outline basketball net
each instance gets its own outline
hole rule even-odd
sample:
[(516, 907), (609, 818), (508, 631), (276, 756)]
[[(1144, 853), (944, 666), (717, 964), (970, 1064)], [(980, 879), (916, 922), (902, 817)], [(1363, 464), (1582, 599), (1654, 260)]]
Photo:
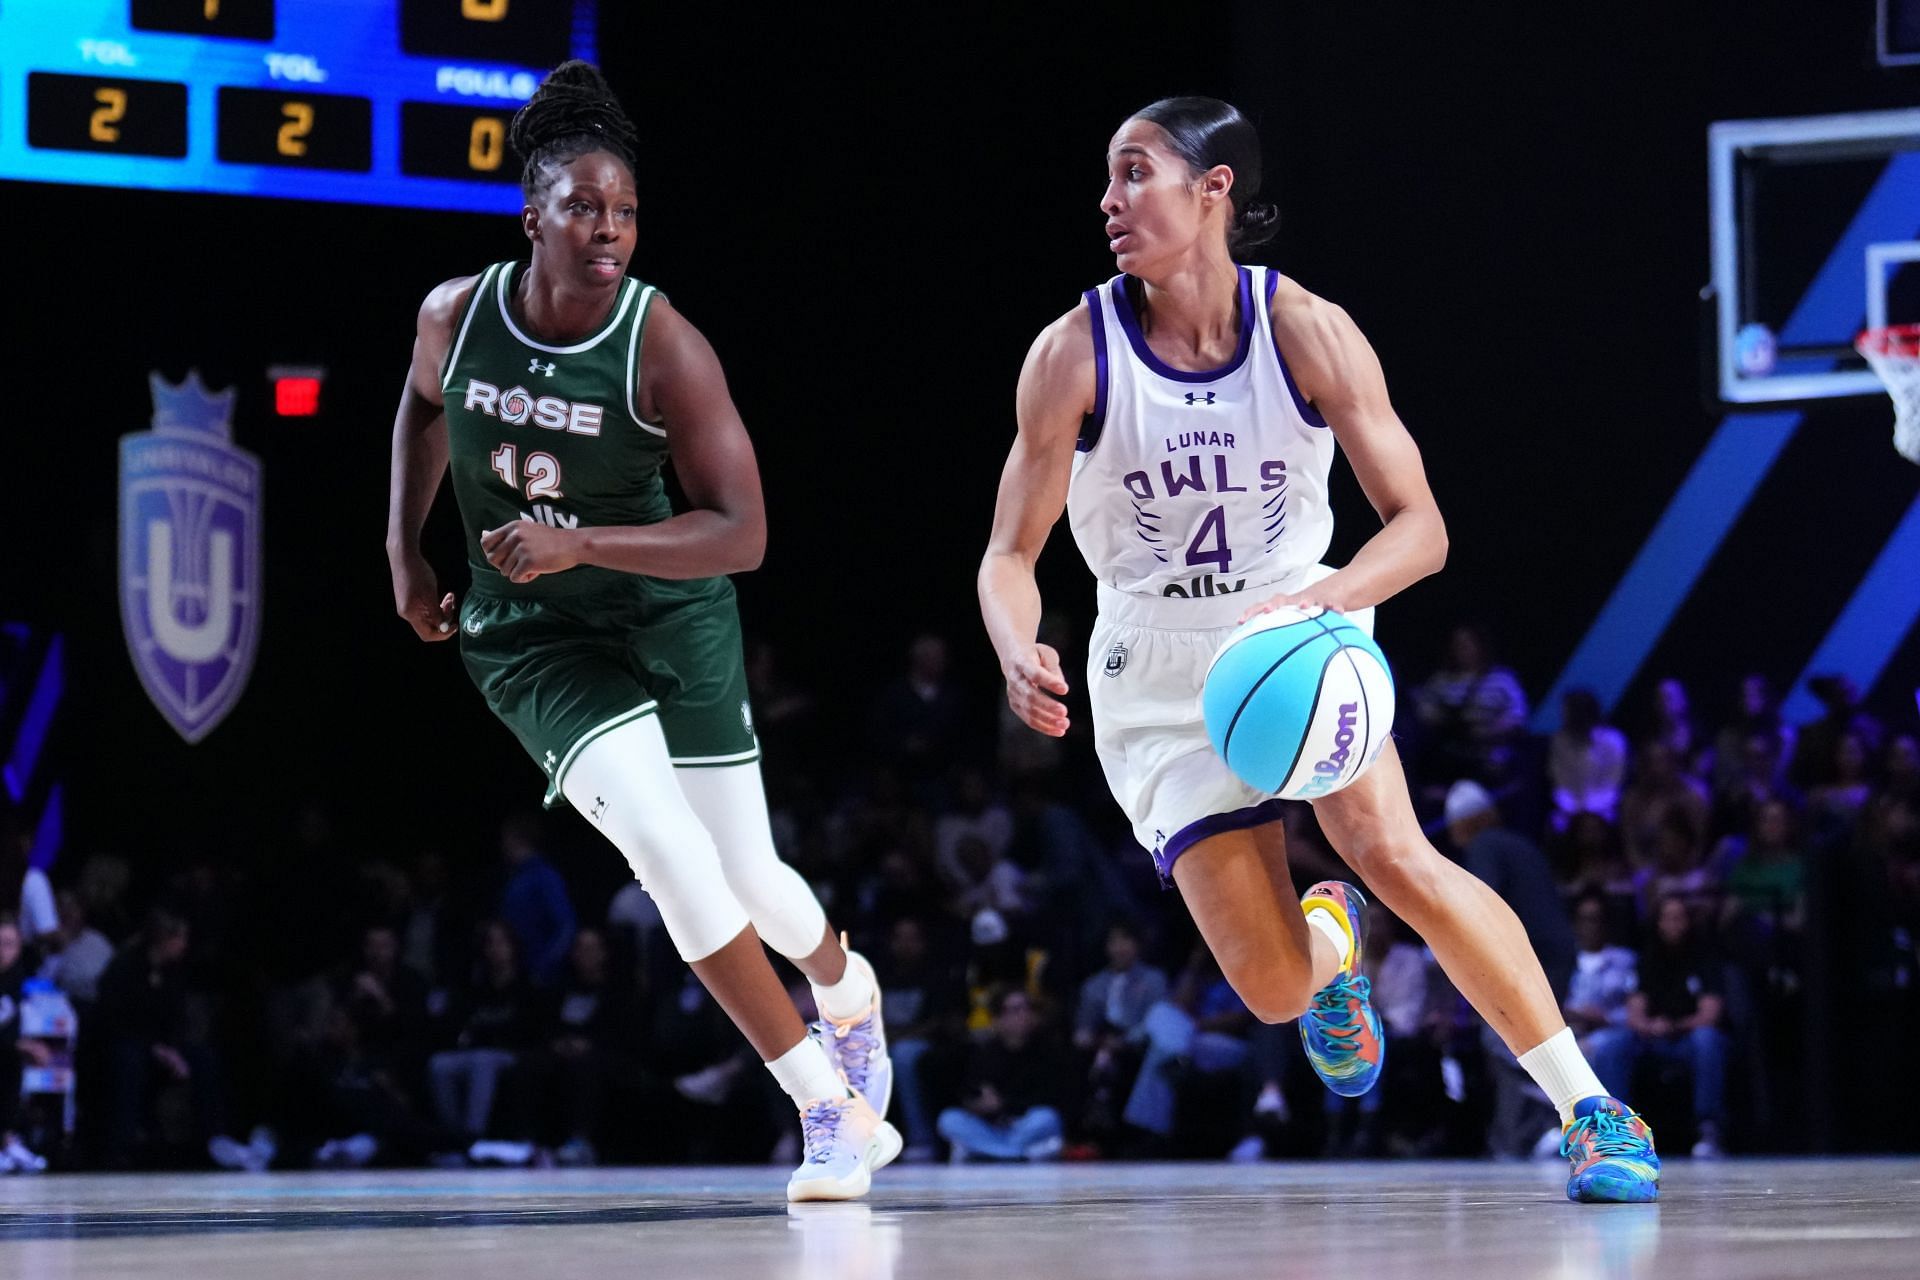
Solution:
[(1920, 463), (1920, 323), (1863, 331), (1855, 341), (1855, 346), (1887, 388), (1894, 403), (1896, 413), (1894, 443), (1896, 450), (1912, 462)]

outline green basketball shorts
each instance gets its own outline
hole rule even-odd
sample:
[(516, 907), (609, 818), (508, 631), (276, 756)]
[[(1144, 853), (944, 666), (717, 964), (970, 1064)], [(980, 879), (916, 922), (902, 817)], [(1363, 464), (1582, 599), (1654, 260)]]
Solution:
[(546, 806), (558, 803), (567, 769), (583, 748), (610, 730), (646, 715), (657, 714), (675, 767), (712, 767), (754, 762), (760, 754), (751, 716), (734, 588), (726, 578), (673, 581), (631, 576), (573, 593), (534, 597), (500, 594), (478, 583), (461, 605), (459, 642), (466, 670), (496, 716), (505, 723), (547, 775)]

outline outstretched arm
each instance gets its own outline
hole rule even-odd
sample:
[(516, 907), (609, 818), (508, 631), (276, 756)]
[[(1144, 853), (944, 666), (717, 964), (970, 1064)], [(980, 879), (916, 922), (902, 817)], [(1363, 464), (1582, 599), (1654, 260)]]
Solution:
[(561, 529), (521, 520), (482, 534), (482, 548), (491, 563), (516, 583), (585, 563), (663, 579), (690, 579), (741, 572), (758, 567), (764, 555), (766, 531), (763, 495), (752, 445), (729, 392), (718, 358), (704, 336), (662, 298), (656, 298), (647, 321), (636, 404), (644, 419), (664, 421), (677, 473), (692, 509), (651, 525)]
[(1006, 679), (1009, 704), (1024, 723), (1044, 734), (1063, 737), (1069, 725), (1062, 697), (1069, 691), (1056, 650), (1036, 640), (1042, 609), (1034, 568), (1050, 531), (1065, 508), (1079, 423), (1093, 403), (1094, 381), (1091, 329), (1084, 309), (1077, 309), (1044, 330), (1028, 353), (1016, 394), (1018, 432), (1001, 477), (989, 545), (978, 574), (978, 592), (983, 618)]
[(1392, 406), (1381, 365), (1370, 344), (1344, 310), (1283, 281), (1272, 315), (1277, 340), (1301, 390), (1326, 419), (1382, 523), (1382, 529), (1366, 542), (1346, 566), (1300, 593), (1270, 599), (1249, 614), (1283, 604), (1318, 605), (1345, 612), (1376, 605), (1443, 567), (1447, 551), (1447, 531), (1427, 480), (1418, 448)]

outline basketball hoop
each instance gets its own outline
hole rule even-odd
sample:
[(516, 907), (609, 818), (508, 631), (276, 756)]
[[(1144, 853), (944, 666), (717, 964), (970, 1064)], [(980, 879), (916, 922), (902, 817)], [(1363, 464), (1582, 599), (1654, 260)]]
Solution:
[(1855, 339), (1855, 347), (1886, 386), (1893, 400), (1896, 412), (1894, 443), (1896, 450), (1909, 460), (1920, 464), (1920, 323), (1865, 330)]

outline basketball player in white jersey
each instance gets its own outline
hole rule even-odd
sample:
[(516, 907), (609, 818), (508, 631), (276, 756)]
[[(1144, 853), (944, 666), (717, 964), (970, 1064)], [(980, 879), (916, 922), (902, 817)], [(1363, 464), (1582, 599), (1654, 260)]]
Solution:
[[(1058, 737), (1068, 729), (1060, 655), (1035, 639), (1041, 607), (1033, 566), (1063, 509), (1097, 583), (1100, 611), (1087, 666), (1097, 750), (1111, 788), (1163, 875), (1176, 884), (1228, 979), (1251, 1010), (1268, 1023), (1299, 1018), (1311, 1061), (1332, 1089), (1351, 1096), (1373, 1085), (1385, 1048), (1361, 970), (1363, 900), (1351, 886), (1326, 881), (1295, 902), (1277, 803), (1241, 783), (1209, 746), (1198, 699), (1214, 651), (1243, 617), (1278, 606), (1336, 609), (1370, 630), (1374, 607), (1443, 566), (1448, 539), (1416, 446), (1391, 406), (1377, 357), (1346, 312), (1265, 268), (1236, 265), (1232, 251), (1270, 238), (1277, 213), (1258, 201), (1261, 147), (1252, 125), (1231, 105), (1209, 98), (1172, 98), (1136, 112), (1110, 140), (1102, 212), (1120, 273), (1043, 331), (1029, 352), (1017, 388), (1018, 431), (1000, 486), (991, 541), (978, 577), (981, 606), (1015, 712), (1033, 729)], [(1519, 921), (1505, 902), (1424, 839), (1391, 740), (1372, 767), (1346, 789), (1313, 802), (1326, 836), (1370, 890), (1426, 940), (1453, 981), (1497, 1031), (1559, 1110), (1573, 1167), (1568, 1197), (1589, 1202), (1655, 1199), (1660, 1165), (1646, 1124), (1603, 1089), (1576, 1044)], [(1342, 569), (1321, 565), (1332, 531), (1327, 479), (1336, 444), (1346, 455), (1383, 526)]]

